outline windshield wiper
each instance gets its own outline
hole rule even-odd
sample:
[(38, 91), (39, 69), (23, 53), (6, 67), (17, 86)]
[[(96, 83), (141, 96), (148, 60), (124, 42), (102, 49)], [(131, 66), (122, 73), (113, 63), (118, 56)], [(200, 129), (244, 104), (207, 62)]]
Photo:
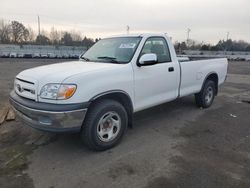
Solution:
[(83, 56), (80, 57), (80, 58), (86, 61), (90, 61), (91, 60)]
[(100, 59), (117, 59), (115, 57), (105, 56), (100, 56), (96, 58)]
[(100, 59), (104, 59), (111, 60), (108, 62), (120, 64), (118, 63), (121, 63), (116, 60), (118, 58), (106, 56), (101, 56), (96, 58)]

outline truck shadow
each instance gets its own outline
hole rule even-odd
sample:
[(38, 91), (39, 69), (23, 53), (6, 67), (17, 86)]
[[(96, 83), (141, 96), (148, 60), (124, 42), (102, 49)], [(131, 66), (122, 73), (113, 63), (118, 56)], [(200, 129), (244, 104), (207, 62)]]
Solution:
[[(195, 105), (193, 96), (189, 96), (183, 98), (148, 109), (134, 114), (133, 119), (133, 127), (128, 129), (127, 133), (122, 141), (119, 145), (126, 145), (126, 142), (133, 142), (133, 140), (136, 140), (136, 137), (143, 137), (143, 134), (145, 134), (145, 131), (161, 131), (161, 129), (166, 130), (171, 129), (173, 125), (177, 125), (174, 123), (179, 120), (188, 112), (194, 112), (199, 110)], [(65, 133), (63, 134), (49, 134), (54, 138), (50, 140), (52, 142), (48, 142), (44, 145), (52, 144), (51, 143), (55, 144), (65, 152), (72, 152), (77, 150), (81, 150), (85, 153), (96, 153), (87, 149), (81, 141), (79, 133), (69, 134)], [(47, 134), (46, 132), (41, 134)], [(118, 147), (115, 147), (113, 150)]]
[[(180, 136), (176, 133), (188, 118), (189, 121), (193, 114), (197, 114), (200, 110), (195, 106), (193, 97), (190, 96), (137, 113), (134, 116), (134, 127), (128, 129), (127, 133), (122, 140), (119, 145), (109, 150), (101, 152), (92, 151), (85, 147), (80, 138), (80, 134), (48, 134), (54, 138), (39, 147), (29, 156), (29, 166), (27, 172), (29, 176), (39, 182), (50, 178), (49, 174), (53, 174), (53, 177), (60, 179), (59, 175), (70, 171), (72, 177), (82, 175), (90, 184), (95, 183), (97, 176), (108, 181), (114, 181), (118, 182), (121, 178), (125, 178), (134, 177), (135, 174), (140, 177), (144, 177), (144, 172), (147, 174), (156, 168), (155, 165), (160, 166), (157, 161), (163, 158), (166, 164), (171, 156), (176, 154), (175, 147), (179, 144)], [(158, 159), (152, 161), (151, 157)], [(48, 133), (39, 133), (45, 135)], [(161, 156), (157, 154), (162, 153)], [(55, 180), (49, 180), (52, 182)]]

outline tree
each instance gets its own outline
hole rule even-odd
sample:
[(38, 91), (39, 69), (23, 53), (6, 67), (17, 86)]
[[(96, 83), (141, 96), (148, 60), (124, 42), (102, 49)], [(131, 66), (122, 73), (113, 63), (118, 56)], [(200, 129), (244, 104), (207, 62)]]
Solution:
[(249, 43), (246, 42), (242, 40), (236, 41), (231, 40), (233, 39), (228, 39), (227, 41), (221, 40), (214, 46), (211, 47), (211, 50), (215, 50), (222, 51), (226, 50), (227, 51), (245, 51), (249, 44)]
[(180, 49), (182, 50), (186, 50), (187, 48), (187, 46), (185, 42), (182, 42), (180, 45)]
[(174, 47), (177, 54), (181, 54), (181, 48), (180, 47), (181, 43), (177, 41), (174, 42)]
[(50, 38), (51, 42), (53, 45), (57, 45), (59, 43), (60, 37), (60, 33), (53, 27), (52, 26), (50, 33)]
[(70, 34), (72, 38), (73, 42), (73, 45), (76, 46), (81, 46), (82, 39), (81, 32), (79, 31), (71, 30)]
[(28, 41), (29, 43), (33, 43), (35, 40), (35, 33), (33, 29), (29, 26), (27, 29), (29, 33), (28, 37)]
[(11, 29), (10, 24), (6, 24), (3, 20), (0, 20), (0, 43), (9, 43), (10, 41), (10, 33)]
[(250, 44), (246, 47), (245, 51), (246, 51), (250, 52)]
[(203, 44), (205, 45), (202, 45), (200, 50), (205, 51), (209, 51), (210, 49), (210, 45), (209, 45)]
[(24, 41), (27, 41), (29, 35), (29, 31), (27, 30), (23, 24), (17, 21), (12, 21), (11, 23), (11, 27), (12, 41), (15, 43), (20, 43)]
[(100, 40), (102, 39), (100, 38), (96, 38), (95, 41), (95, 43), (99, 41)]
[(73, 41), (76, 42), (81, 42), (82, 40), (81, 32), (79, 31), (72, 30), (70, 33)]
[(37, 44), (46, 45), (50, 44), (50, 42), (49, 38), (44, 35), (38, 35), (36, 39), (36, 42)]
[(91, 47), (94, 43), (93, 39), (89, 38), (88, 38), (85, 36), (82, 42), (83, 46), (86, 46), (87, 48), (87, 49)]
[(73, 40), (71, 34), (67, 32), (65, 32), (61, 40), (62, 42), (62, 44), (67, 45), (72, 45)]

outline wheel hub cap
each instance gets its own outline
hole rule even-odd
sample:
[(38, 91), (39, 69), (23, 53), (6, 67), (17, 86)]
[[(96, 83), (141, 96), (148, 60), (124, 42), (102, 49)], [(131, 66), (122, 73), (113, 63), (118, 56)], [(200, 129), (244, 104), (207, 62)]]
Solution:
[(212, 87), (208, 87), (206, 91), (205, 98), (205, 102), (208, 104), (210, 104), (213, 98), (213, 88)]
[(99, 139), (104, 142), (109, 142), (115, 139), (117, 136), (120, 130), (121, 126), (121, 120), (119, 115), (115, 112), (107, 112), (101, 117), (98, 123), (97, 130), (97, 134)]

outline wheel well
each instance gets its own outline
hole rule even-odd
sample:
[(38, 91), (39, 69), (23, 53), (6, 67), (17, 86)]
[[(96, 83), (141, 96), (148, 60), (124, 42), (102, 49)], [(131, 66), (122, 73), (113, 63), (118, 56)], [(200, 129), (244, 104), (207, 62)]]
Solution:
[(132, 126), (133, 107), (132, 101), (131, 101), (130, 97), (126, 94), (122, 92), (113, 92), (111, 93), (103, 94), (99, 96), (95, 97), (89, 101), (91, 101), (90, 107), (97, 101), (105, 99), (111, 99), (116, 101), (122, 104), (124, 107), (128, 115), (128, 122), (129, 126)]
[(214, 82), (216, 86), (216, 96), (218, 92), (218, 75), (215, 73), (213, 73), (211, 74), (207, 77), (205, 81), (209, 80), (214, 81)]

